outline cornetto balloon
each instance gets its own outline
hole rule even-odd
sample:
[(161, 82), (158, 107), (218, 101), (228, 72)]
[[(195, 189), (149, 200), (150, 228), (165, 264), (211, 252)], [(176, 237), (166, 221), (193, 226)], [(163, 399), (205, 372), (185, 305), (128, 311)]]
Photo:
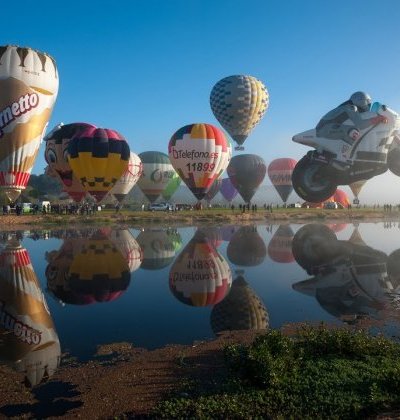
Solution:
[(203, 199), (212, 186), (215, 180), (219, 178), (230, 162), (232, 152), (231, 147), (224, 134), (221, 130), (210, 124), (199, 123), (185, 126), (176, 131), (170, 140), (168, 148), (170, 160), (173, 166), (183, 180), (198, 200)]
[(53, 58), (47, 54), (29, 48), (8, 45), (0, 47), (0, 187), (11, 201), (15, 201), (27, 184), (45, 131), (57, 96), (59, 83), (57, 67)]

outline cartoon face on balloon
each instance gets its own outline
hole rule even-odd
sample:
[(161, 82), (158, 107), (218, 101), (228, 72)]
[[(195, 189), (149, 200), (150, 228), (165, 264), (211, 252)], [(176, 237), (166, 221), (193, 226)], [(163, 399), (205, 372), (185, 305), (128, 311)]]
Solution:
[(89, 127), (94, 127), (93, 125), (85, 123), (73, 123), (69, 124), (56, 126), (45, 138), (46, 144), (45, 155), (45, 159), (49, 166), (49, 169), (56, 173), (62, 183), (62, 186), (69, 188), (75, 184), (80, 185), (79, 181), (74, 177), (68, 159), (68, 146), (71, 138), (85, 129)]

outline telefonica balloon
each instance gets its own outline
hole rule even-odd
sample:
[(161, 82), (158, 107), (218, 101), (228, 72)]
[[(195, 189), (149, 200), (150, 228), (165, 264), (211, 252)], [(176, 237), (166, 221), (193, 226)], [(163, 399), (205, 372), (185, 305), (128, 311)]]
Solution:
[(244, 154), (242, 155), (238, 155), (233, 157), (227, 169), (228, 176), (234, 186), (242, 197), (245, 202), (249, 204), (257, 189), (264, 179), (266, 172), (266, 168), (265, 161), (260, 156), (251, 154)]
[(29, 48), (7, 45), (0, 47), (0, 187), (11, 201), (15, 201), (27, 184), (57, 96), (59, 83), (57, 67), (53, 58), (47, 54)]
[(291, 178), (293, 170), (296, 165), (297, 161), (293, 159), (289, 158), (279, 158), (272, 161), (268, 167), (268, 175), (271, 181), (281, 198), (284, 203), (286, 203), (289, 195), (293, 191), (292, 180)]
[(56, 179), (58, 179), (62, 187), (62, 190), (68, 194), (74, 201), (79, 202), (86, 196), (86, 191), (78, 179), (74, 176), (68, 160), (68, 148), (71, 138), (82, 132), (87, 128), (95, 128), (95, 126), (87, 123), (77, 123), (63, 124), (61, 123), (52, 129), (50, 133), (46, 135), (44, 139), (46, 143), (45, 154), (45, 159), (48, 164), (49, 169), (55, 174)]
[(118, 180), (110, 191), (110, 195), (111, 193), (119, 203), (123, 203), (122, 202), (130, 191), (135, 185), (138, 181), (142, 174), (143, 166), (139, 156), (132, 152), (130, 152), (130, 157), (127, 170), (123, 174)]
[(15, 240), (11, 240), (6, 246), (0, 256), (0, 361), (5, 362), (18, 372), (23, 373), (25, 386), (32, 387), (38, 385), (52, 376), (59, 365), (61, 353), (59, 340), (44, 296), (30, 260), (28, 252)]
[(113, 130), (93, 127), (89, 127), (71, 139), (68, 146), (68, 160), (74, 174), (79, 180), (86, 191), (90, 193), (99, 203), (111, 189), (127, 169), (130, 156), (130, 151), (128, 143), (122, 135)]
[(192, 306), (203, 306), (214, 305), (223, 300), (229, 292), (232, 282), (232, 273), (226, 260), (217, 251), (203, 234), (196, 233), (192, 239), (178, 256), (171, 267), (169, 278), (169, 283), (170, 289), (176, 298), (183, 303)]
[(230, 144), (221, 130), (210, 124), (199, 123), (185, 126), (176, 131), (170, 140), (168, 148), (170, 160), (173, 166), (183, 180), (198, 200), (203, 199), (212, 186), (215, 180), (219, 178), (230, 162), (232, 151)]
[(222, 79), (216, 83), (211, 92), (210, 97), (210, 105), (215, 117), (226, 130), (238, 145), (242, 145), (253, 129), (260, 121), (268, 108), (269, 104), (269, 94), (264, 84), (259, 80), (252, 76), (242, 75), (233, 75)]
[(151, 203), (155, 202), (157, 199), (167, 187), (169, 183), (173, 180), (176, 174), (168, 156), (164, 153), (156, 151), (148, 151), (139, 154), (139, 158), (141, 159), (143, 166), (143, 171), (141, 176), (137, 183), (140, 189), (146, 197)]

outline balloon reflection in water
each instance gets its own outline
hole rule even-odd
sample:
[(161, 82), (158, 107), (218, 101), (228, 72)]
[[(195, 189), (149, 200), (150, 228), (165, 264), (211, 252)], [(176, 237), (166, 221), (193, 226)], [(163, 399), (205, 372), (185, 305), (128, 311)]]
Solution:
[(256, 226), (242, 226), (232, 237), (227, 248), (227, 255), (231, 263), (240, 266), (255, 266), (261, 264), (266, 257), (267, 251), (264, 241), (258, 234)]
[(175, 257), (177, 252), (182, 247), (182, 240), (179, 232), (175, 229), (169, 229), (165, 230), (159, 229), (145, 229), (138, 235), (137, 240), (143, 252), (143, 260), (140, 268), (151, 270), (156, 270), (164, 268), (171, 264)]
[(281, 263), (289, 263), (295, 260), (292, 253), (292, 247), (293, 231), (289, 225), (280, 225), (271, 240), (268, 246), (268, 254), (271, 259), (276, 262)]
[(8, 364), (18, 372), (23, 373), (25, 378), (25, 385), (30, 387), (42, 383), (52, 376), (59, 365), (61, 352), (59, 340), (46, 302), (30, 260), (28, 252), (19, 245), (18, 241), (10, 241), (0, 255), (0, 360)]
[(140, 246), (133, 236), (131, 232), (127, 229), (112, 229), (109, 235), (110, 240), (112, 241), (128, 263), (129, 269), (131, 273), (137, 270), (140, 266), (143, 260), (143, 254), (142, 250)]
[(205, 226), (203, 227), (199, 227), (197, 230), (196, 234), (199, 235), (203, 235), (204, 237), (213, 247), (218, 248), (222, 243), (222, 236), (221, 231), (219, 227), (209, 226)]
[(216, 334), (223, 331), (244, 330), (253, 330), (268, 329), (269, 325), (269, 316), (266, 308), (261, 300), (247, 283), (243, 276), (239, 275), (233, 282), (230, 292), (222, 301), (214, 306), (211, 313), (211, 326), (214, 333)]
[(400, 289), (391, 262), (396, 258), (387, 257), (385, 253), (364, 245), (335, 239), (328, 233), (329, 229), (322, 225), (307, 225), (299, 230), (296, 234), (293, 241), (293, 253), (298, 263), (307, 269), (308, 273), (314, 275), (310, 279), (294, 284), (293, 289), (302, 293), (315, 297), (319, 303), (328, 313), (345, 321), (352, 323), (363, 317), (378, 319), (383, 319), (397, 311), (396, 315), (398, 318), (398, 302)]
[(97, 230), (88, 238), (70, 238), (65, 240), (60, 250), (46, 255), (49, 263), (46, 269), (46, 276), (49, 289), (55, 297), (65, 303), (83, 305), (92, 303), (113, 301), (122, 295), (128, 288), (130, 281), (130, 275), (127, 256), (123, 255), (116, 244), (106, 236), (104, 232)]
[(227, 262), (218, 252), (207, 239), (203, 234), (197, 233), (178, 256), (170, 270), (169, 281), (170, 289), (176, 298), (183, 303), (192, 306), (201, 306), (214, 305), (224, 299), (230, 289), (232, 281), (232, 276), (231, 271)]

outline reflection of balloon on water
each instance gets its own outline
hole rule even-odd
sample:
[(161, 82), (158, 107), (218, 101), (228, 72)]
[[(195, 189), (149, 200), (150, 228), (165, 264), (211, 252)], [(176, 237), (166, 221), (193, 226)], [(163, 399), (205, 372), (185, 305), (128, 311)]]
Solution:
[(234, 186), (242, 197), (245, 202), (249, 204), (257, 189), (264, 179), (266, 171), (266, 166), (264, 161), (260, 156), (251, 154), (244, 154), (242, 155), (237, 155), (232, 158), (227, 170), (229, 178)]
[(156, 270), (164, 268), (171, 264), (175, 257), (177, 252), (182, 245), (182, 240), (179, 233), (173, 229), (164, 230), (160, 229), (145, 229), (138, 235), (137, 240), (143, 252), (143, 260), (141, 265), (141, 269)]
[(181, 179), (175, 169), (172, 177), (165, 188), (162, 193), (162, 197), (167, 201), (169, 201), (172, 197), (179, 187), (181, 183)]
[(289, 196), (293, 190), (292, 181), (292, 174), (293, 170), (296, 165), (297, 161), (293, 159), (289, 158), (279, 158), (281, 159), (276, 159), (269, 164), (268, 169), (268, 175), (273, 185), (277, 191), (283, 202), (286, 203)]
[(215, 117), (219, 122), (228, 132), (238, 145), (242, 145), (255, 126), (260, 122), (269, 105), (269, 94), (264, 84), (259, 80), (252, 76), (242, 75), (234, 75), (223, 78), (214, 85), (210, 95), (210, 105)]
[(9, 45), (0, 47), (0, 187), (11, 201), (15, 201), (27, 184), (45, 131), (57, 96), (59, 83), (57, 67), (53, 58), (46, 54), (32, 49)]
[(108, 236), (112, 242), (117, 248), (121, 253), (124, 258), (128, 263), (129, 269), (131, 273), (137, 270), (140, 266), (142, 262), (143, 258), (143, 254), (142, 250), (140, 246), (133, 236), (131, 232), (127, 229), (113, 229)]
[(260, 264), (264, 261), (267, 252), (265, 244), (263, 240), (258, 233), (256, 226), (242, 226), (232, 237), (227, 248), (227, 255), (231, 263), (240, 266), (255, 266)]
[(68, 160), (74, 175), (78, 178), (85, 190), (95, 198), (97, 202), (101, 201), (121, 177), (127, 169), (130, 156), (130, 151), (128, 143), (123, 136), (114, 130), (92, 127), (88, 127), (83, 131), (75, 135), (70, 141), (68, 147)]
[(201, 236), (207, 241), (214, 247), (217, 248), (221, 245), (223, 240), (222, 238), (221, 231), (219, 227), (211, 226), (204, 226), (202, 227), (198, 227), (196, 233), (196, 237), (200, 237)]
[(171, 268), (169, 276), (169, 283), (170, 289), (176, 298), (183, 303), (192, 306), (201, 306), (214, 305), (224, 299), (230, 289), (232, 281), (232, 276), (231, 271), (227, 262), (203, 235), (195, 235), (178, 256)]
[(222, 182), (221, 178), (217, 178), (219, 179), (216, 179), (207, 192), (204, 198), (205, 198), (206, 201), (211, 202), (211, 200), (213, 200), (220, 190), (220, 189)]
[(269, 325), (269, 316), (266, 308), (262, 301), (250, 287), (242, 276), (238, 276), (233, 282), (229, 294), (220, 302), (213, 307), (211, 314), (211, 326), (214, 333), (216, 334), (223, 331), (246, 330), (257, 330), (268, 329)]
[(179, 175), (198, 200), (203, 199), (211, 188), (215, 180), (219, 178), (230, 162), (232, 151), (230, 144), (221, 130), (210, 124), (204, 124), (200, 123), (185, 126), (176, 131), (170, 140), (168, 148), (169, 157), (173, 166)]
[(45, 299), (34, 271), (27, 251), (16, 243), (10, 242), (0, 255), (0, 360), (8, 364), (18, 372), (23, 373), (25, 377), (25, 385), (30, 386), (35, 386), (45, 381), (52, 376), (59, 365), (61, 352), (59, 340)]
[(72, 137), (82, 132), (87, 128), (96, 128), (93, 125), (85, 123), (71, 123), (69, 124), (61, 124), (53, 128), (53, 129), (44, 139), (46, 143), (45, 155), (45, 159), (48, 164), (51, 171), (56, 174), (56, 177), (59, 181), (63, 189), (74, 201), (79, 202), (85, 197), (86, 191), (83, 187), (78, 179), (74, 176), (68, 160), (68, 146)]
[(99, 302), (107, 302), (115, 300), (125, 292), (129, 285), (130, 279), (128, 255), (123, 255), (120, 249), (124, 249), (123, 240), (116, 244), (98, 229), (88, 238), (73, 238), (65, 239), (63, 244), (59, 251), (47, 254), (48, 265), (46, 269), (46, 275), (48, 287), (55, 297), (65, 303), (84, 305)]
[(240, 227), (236, 225), (225, 225), (219, 228), (222, 236), (222, 240), (225, 241), (229, 242), (234, 234), (238, 231)]
[(268, 246), (268, 254), (271, 259), (276, 262), (281, 263), (289, 263), (295, 260), (292, 253), (292, 242), (294, 234), (290, 226), (288, 225), (280, 225), (271, 240)]
[(143, 172), (137, 184), (142, 192), (151, 203), (155, 202), (157, 199), (167, 187), (172, 180), (175, 179), (176, 173), (170, 161), (168, 156), (164, 153), (156, 151), (149, 151), (138, 154), (143, 164)]
[(347, 223), (330, 223), (326, 225), (334, 232), (337, 233), (343, 230), (347, 227)]
[(220, 191), (223, 196), (229, 203), (237, 196), (238, 192), (234, 186), (229, 178), (223, 178), (221, 184)]
[(130, 191), (138, 181), (141, 176), (143, 168), (142, 167), (142, 163), (138, 155), (130, 151), (130, 156), (127, 169), (122, 175), (116, 182), (114, 186), (110, 191), (110, 195), (111, 193), (119, 203), (123, 203), (122, 202)]

